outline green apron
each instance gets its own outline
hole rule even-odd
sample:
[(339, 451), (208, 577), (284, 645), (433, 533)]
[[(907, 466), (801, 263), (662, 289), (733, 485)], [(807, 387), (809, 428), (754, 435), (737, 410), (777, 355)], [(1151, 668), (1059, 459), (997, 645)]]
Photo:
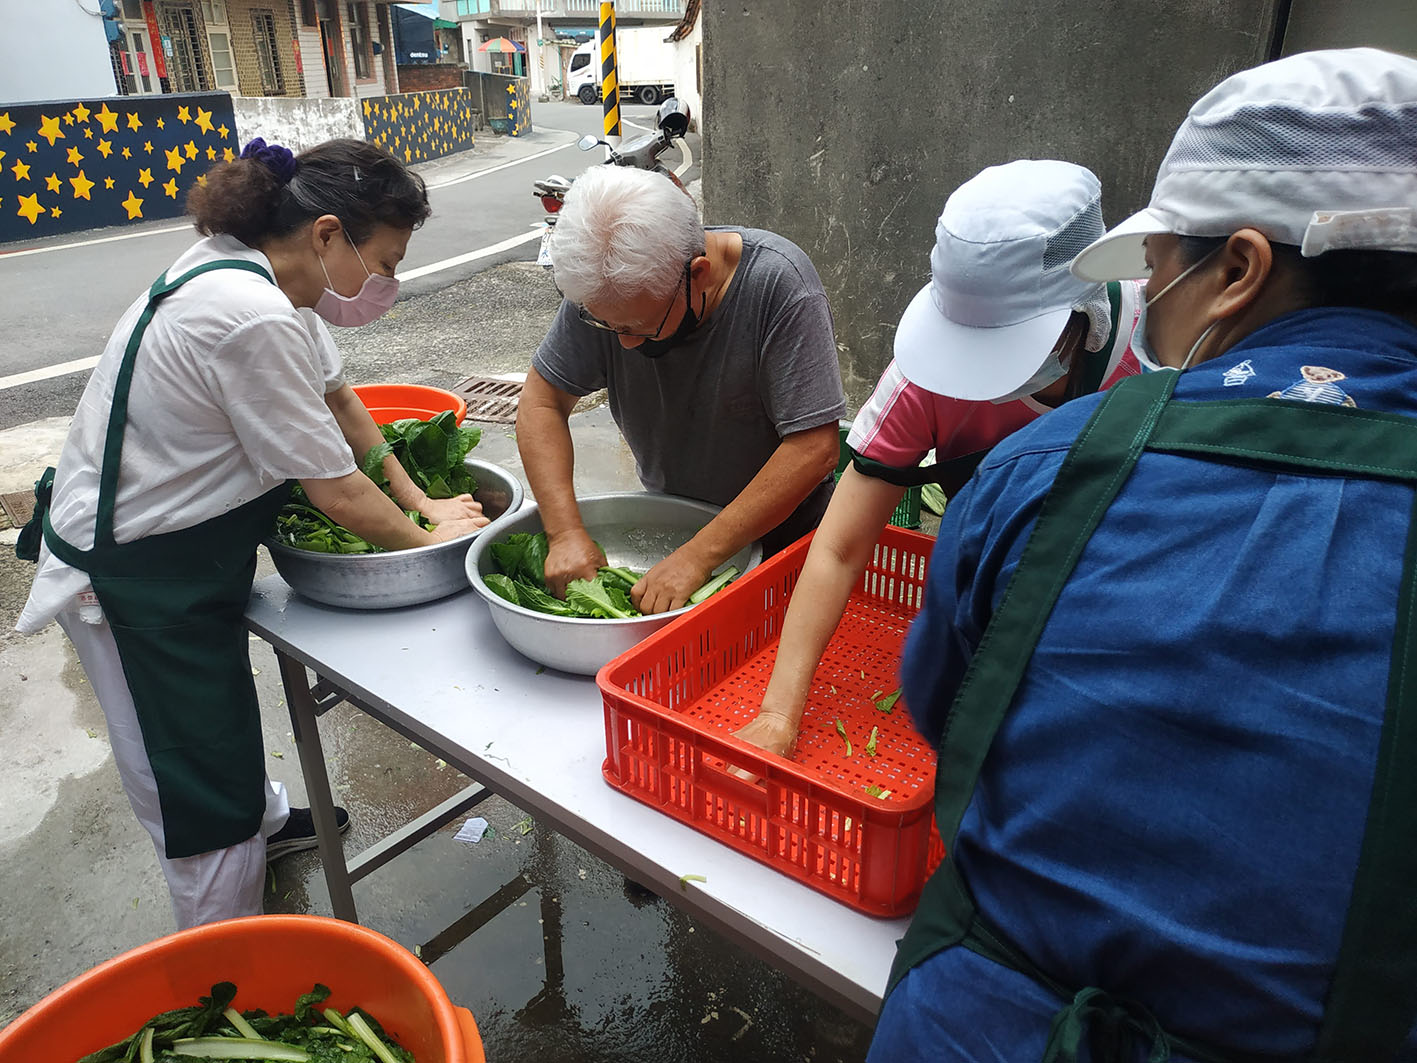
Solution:
[[(1062, 464), (1017, 566), (961, 684), (944, 727), (938, 752), (935, 813), (949, 853), (998, 727), (1009, 708), (1050, 612), (1090, 537), (1145, 449), (1205, 460), (1281, 471), (1417, 484), (1417, 419), (1271, 398), (1169, 404), (1179, 373), (1159, 372), (1124, 380), (1109, 390)], [(1395, 1057), (1417, 1018), (1417, 906), (1411, 899), (1417, 868), (1417, 690), (1417, 508), (1415, 501), (1408, 532), (1384, 722), (1356, 877), (1313, 1059), (1325, 1063), (1370, 1063)], [(1142, 1005), (1114, 997), (1101, 988), (1064, 986), (1040, 969), (980, 913), (956, 864), (948, 857), (925, 885), (916, 915), (898, 949), (887, 993), (909, 970), (943, 949), (963, 947), (1029, 976), (1055, 994), (1063, 1005), (1053, 1021), (1043, 1060), (1072, 1062), (1087, 1036), (1095, 1063), (1123, 1063), (1145, 1047), (1149, 1063), (1171, 1060), (1173, 1053), (1210, 1063), (1228, 1063), (1242, 1058), (1170, 1035)]]
[(45, 541), (56, 558), (87, 573), (111, 628), (156, 781), (168, 858), (180, 858), (220, 849), (248, 840), (260, 831), (265, 808), (265, 773), (261, 725), (243, 621), (256, 567), (256, 547), (269, 532), (290, 488), (285, 483), (233, 510), (188, 528), (117, 544), (114, 538), (113, 521), (130, 386), (141, 340), (162, 299), (194, 277), (216, 269), (243, 269), (275, 282), (261, 266), (242, 260), (220, 260), (196, 267), (171, 282), (162, 277), (150, 288), (147, 306), (129, 338), (115, 382), (102, 464), (93, 549), (81, 551), (60, 537), (52, 527), (46, 507), (38, 505), (32, 523), (41, 522)]

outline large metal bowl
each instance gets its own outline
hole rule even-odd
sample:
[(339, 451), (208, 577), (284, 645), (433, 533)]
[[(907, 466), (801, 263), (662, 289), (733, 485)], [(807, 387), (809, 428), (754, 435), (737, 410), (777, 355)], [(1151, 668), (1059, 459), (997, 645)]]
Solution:
[[(370, 610), (400, 607), (432, 601), (465, 589), (467, 580), (464, 561), (470, 546), (486, 532), (487, 528), (468, 536), (431, 546), (373, 554), (351, 555), (328, 554), (298, 549), (271, 537), (265, 542), (279, 575), (299, 594), (317, 602), (343, 608)], [(473, 498), (482, 503), (484, 514), (494, 521), (521, 508), (525, 492), (517, 477), (502, 467), (469, 457), (464, 463), (479, 484)]]
[[(495, 625), (509, 644), (530, 659), (565, 672), (594, 676), (600, 667), (692, 607), (641, 618), (597, 620), (550, 616), (513, 604), (493, 593), (481, 577), (498, 571), (489, 547), (514, 533), (537, 533), (544, 530), (538, 507), (532, 504), (493, 523), (476, 539), (466, 557), (467, 581), (487, 602)], [(611, 565), (645, 571), (683, 545), (719, 512), (719, 507), (682, 497), (645, 493), (615, 493), (578, 498), (581, 517), (591, 537), (602, 546)], [(762, 561), (762, 544), (752, 543), (727, 561), (745, 572)]]

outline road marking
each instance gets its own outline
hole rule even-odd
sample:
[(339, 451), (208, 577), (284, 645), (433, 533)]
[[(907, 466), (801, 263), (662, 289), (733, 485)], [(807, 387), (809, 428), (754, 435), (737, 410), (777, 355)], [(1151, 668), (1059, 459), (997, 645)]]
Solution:
[[(471, 262), (500, 253), (540, 237), (543, 226), (537, 223), (530, 231), (482, 248), (400, 273), (398, 278), (404, 282)], [(91, 370), (100, 362), (98, 356), (61, 363), (0, 378), (0, 391), (57, 377)]]
[(70, 243), (12, 251), (0, 251), (0, 261), (36, 254), (52, 252), (154, 235), (166, 234), (185, 230), (194, 231), (190, 222), (182, 225), (153, 229)]
[(408, 281), (506, 251), (521, 244), (540, 238), (543, 225), (538, 223), (527, 233), (515, 236), (486, 247), (399, 273), (398, 278), (401, 282)]
[(682, 178), (694, 164), (694, 159), (691, 151), (686, 139), (681, 138), (677, 145), (681, 153), (683, 161), (679, 169), (674, 171), (676, 176)]
[(527, 162), (532, 161), (575, 146), (574, 142), (543, 150), (527, 156), (442, 182), (435, 184), (430, 183), (426, 186), (431, 190), (444, 188), (463, 183)]
[(0, 390), (3, 390), (59, 376), (90, 370), (98, 364), (99, 357), (90, 357), (57, 364), (0, 378)]

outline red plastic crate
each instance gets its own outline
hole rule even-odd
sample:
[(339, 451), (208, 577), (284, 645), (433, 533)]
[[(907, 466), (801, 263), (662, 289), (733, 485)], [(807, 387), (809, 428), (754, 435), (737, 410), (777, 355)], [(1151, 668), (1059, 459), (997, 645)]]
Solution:
[[(888, 525), (816, 671), (793, 760), (773, 756), (730, 735), (756, 715), (773, 666), (788, 601), (806, 558), (811, 535), (760, 565), (720, 593), (604, 666), (596, 677), (605, 703), (607, 758), (602, 769), (608, 784), (855, 908), (877, 916), (898, 916), (914, 909), (923, 883), (945, 852), (933, 822), (935, 751), (915, 732), (903, 700), (887, 715), (876, 709), (874, 698), (897, 690), (900, 652), (908, 624), (921, 607), (932, 537)], [(876, 757), (864, 753), (871, 727), (879, 727)], [(727, 773), (729, 763), (759, 778), (756, 784)], [(835, 720), (845, 725), (854, 749), (849, 759)], [(871, 784), (891, 792), (883, 800), (865, 792)]]

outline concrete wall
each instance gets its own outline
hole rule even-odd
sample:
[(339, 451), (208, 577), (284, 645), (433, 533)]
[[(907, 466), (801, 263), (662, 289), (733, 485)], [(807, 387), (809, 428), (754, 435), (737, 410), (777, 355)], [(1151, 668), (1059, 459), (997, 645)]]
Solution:
[[(106, 96), (115, 94), (116, 88), (102, 18), (89, 14), (77, 3), (37, 3), (32, 0), (0, 0), (0, 104)], [(86, 7), (96, 11), (96, 3)]]
[(1417, 56), (1417, 15), (1410, 0), (1365, 0), (1362, 4), (1348, 0), (1292, 0), (1283, 43), (1285, 55), (1313, 49), (1360, 46), (1376, 46)]
[(1065, 158), (1091, 167), (1103, 181), (1105, 217), (1114, 222), (1145, 203), (1160, 158), (1190, 104), (1223, 76), (1267, 58), (1279, 0), (1092, 0), (861, 0), (849, 5), (800, 0), (748, 5), (735, 0), (703, 0), (705, 121), (704, 200), (709, 222), (764, 226), (795, 240), (813, 258), (831, 298), (848, 391), (860, 403), (889, 361), (897, 317), (926, 280), (935, 220), (949, 191), (985, 166), (1023, 157)]
[(233, 97), (232, 102), (240, 144), (244, 145), (254, 137), (281, 144), (298, 153), (327, 140), (343, 137), (365, 139), (365, 129), (358, 102), (351, 98), (330, 98), (299, 100), (288, 100), (283, 98)]

